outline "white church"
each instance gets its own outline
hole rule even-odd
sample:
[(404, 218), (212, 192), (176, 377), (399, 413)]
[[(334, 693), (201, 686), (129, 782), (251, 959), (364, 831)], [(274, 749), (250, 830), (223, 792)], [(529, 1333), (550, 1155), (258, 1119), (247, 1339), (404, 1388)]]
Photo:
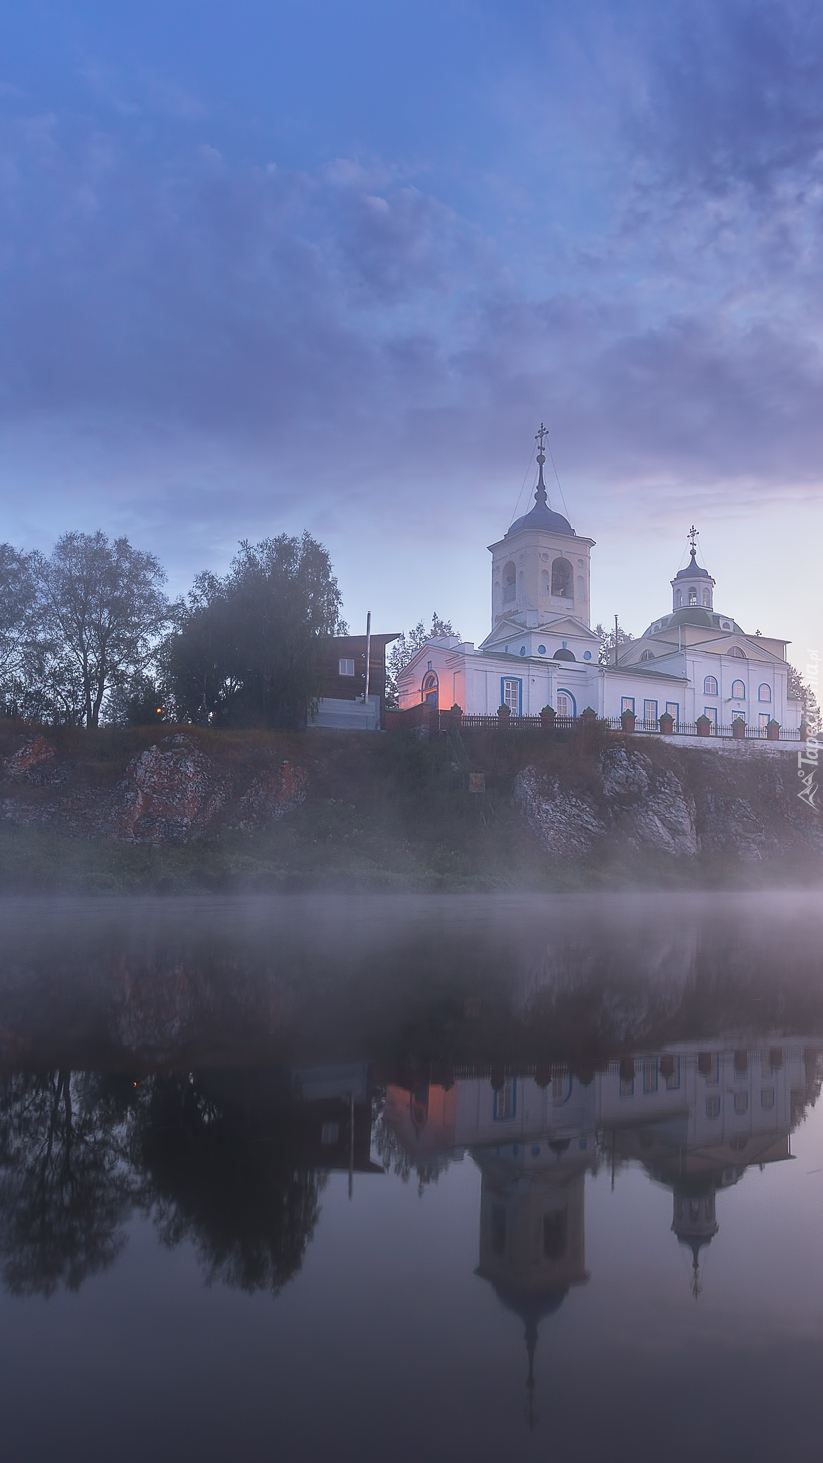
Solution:
[(614, 721), (627, 711), (635, 714), (637, 730), (660, 731), (659, 716), (669, 713), (675, 735), (693, 733), (700, 717), (704, 733), (730, 735), (733, 721), (745, 721), (747, 737), (779, 734), (781, 739), (800, 738), (801, 701), (789, 694), (785, 640), (746, 633), (731, 615), (718, 612), (714, 605), (715, 580), (697, 562), (693, 529), (690, 562), (672, 579), (672, 607), (652, 622), (641, 637), (619, 646), (616, 664), (599, 665), (600, 641), (590, 625), (590, 557), (595, 540), (577, 534), (565, 517), (550, 508), (543, 475), (545, 459), (541, 427), (537, 459), (539, 470), (534, 506), (488, 548), (492, 556), (492, 629), (479, 647), (453, 637), (427, 640), (397, 678), (401, 711), (428, 701), (444, 712), (457, 704), (466, 715), (494, 715), (502, 705), (514, 716), (533, 716), (550, 707), (559, 718), (575, 717), (587, 710)]

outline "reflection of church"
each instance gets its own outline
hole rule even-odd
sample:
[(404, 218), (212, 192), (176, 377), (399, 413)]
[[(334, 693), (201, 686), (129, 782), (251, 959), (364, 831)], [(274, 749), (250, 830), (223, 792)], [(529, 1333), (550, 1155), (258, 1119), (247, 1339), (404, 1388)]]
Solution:
[(489, 1282), (504, 1305), (523, 1319), (529, 1360), (529, 1406), (534, 1388), (533, 1362), (540, 1320), (561, 1307), (571, 1288), (585, 1282), (584, 1175), (609, 1162), (613, 1170), (635, 1160), (673, 1193), (673, 1232), (693, 1254), (693, 1293), (699, 1294), (699, 1256), (717, 1232), (716, 1195), (739, 1180), (748, 1167), (790, 1158), (790, 1134), (819, 1088), (818, 1053), (794, 1042), (776, 1042), (751, 1050), (729, 1050), (720, 1042), (616, 1060), (587, 1084), (559, 1068), (552, 1074), (460, 1077), (451, 1085), (388, 1086), (384, 1119), (419, 1172), (428, 1176), (468, 1151), (481, 1172), (480, 1226), (478, 1275)]

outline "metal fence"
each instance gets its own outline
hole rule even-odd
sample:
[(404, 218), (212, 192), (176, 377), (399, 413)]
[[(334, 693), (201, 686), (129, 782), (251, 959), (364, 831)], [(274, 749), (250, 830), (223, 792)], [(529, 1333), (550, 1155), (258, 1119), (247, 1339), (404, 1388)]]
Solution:
[[(594, 723), (618, 733), (625, 731), (621, 717), (599, 718), (589, 716), (544, 718), (540, 715), (457, 714), (450, 711), (439, 711), (435, 705), (422, 703), (402, 711), (386, 711), (385, 722), (387, 730), (427, 728), (433, 736), (439, 731), (485, 729), (571, 731), (576, 727)], [(636, 719), (633, 729), (634, 734), (661, 736), (659, 721)], [(800, 744), (804, 740), (799, 729), (781, 727), (775, 740)], [(765, 727), (746, 723), (744, 734), (746, 740), (770, 740)], [(695, 737), (699, 735), (696, 723), (679, 722), (673, 729), (672, 736)], [(730, 724), (710, 728), (709, 736), (732, 739), (736, 736)]]
[[(447, 711), (440, 713), (440, 728), (447, 731), (452, 725), (463, 729), (502, 728), (514, 731), (527, 729), (570, 730), (585, 723), (582, 717), (557, 717), (552, 721), (544, 722), (539, 715), (532, 716), (511, 714), (507, 719), (496, 714), (464, 714), (458, 719)], [(633, 728), (635, 734), (661, 735), (659, 721), (637, 719)], [(672, 735), (696, 737), (700, 734), (696, 724), (680, 721), (673, 729)], [(768, 741), (766, 729), (752, 724), (746, 724), (744, 739)], [(778, 736), (781, 742), (802, 742), (800, 729), (780, 727)], [(709, 736), (735, 740), (735, 734), (731, 725), (720, 725), (710, 730)], [(617, 732), (624, 731), (621, 717), (597, 718), (599, 724)]]

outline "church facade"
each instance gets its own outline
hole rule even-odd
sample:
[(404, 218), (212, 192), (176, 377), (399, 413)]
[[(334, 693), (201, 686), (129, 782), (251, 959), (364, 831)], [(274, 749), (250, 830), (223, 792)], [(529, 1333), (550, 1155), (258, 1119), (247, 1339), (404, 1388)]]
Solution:
[(711, 732), (729, 734), (733, 720), (745, 720), (748, 736), (765, 735), (768, 722), (778, 723), (783, 737), (800, 738), (801, 702), (790, 694), (785, 640), (746, 633), (732, 615), (715, 610), (715, 580), (697, 563), (693, 530), (689, 564), (673, 578), (671, 609), (652, 622), (640, 638), (620, 645), (615, 664), (599, 664), (600, 642), (590, 623), (591, 552), (595, 540), (576, 533), (566, 518), (550, 508), (543, 475), (542, 441), (534, 506), (488, 549), (492, 556), (492, 630), (479, 647), (452, 637), (428, 640), (397, 678), (401, 711), (427, 701), (444, 711), (457, 704), (467, 715), (492, 715), (505, 705), (513, 716), (535, 716), (549, 706), (560, 717), (576, 717), (589, 708), (601, 718), (617, 719), (626, 711), (634, 712), (639, 730), (658, 731), (660, 715), (670, 714), (675, 734), (693, 731), (700, 717), (708, 718)]

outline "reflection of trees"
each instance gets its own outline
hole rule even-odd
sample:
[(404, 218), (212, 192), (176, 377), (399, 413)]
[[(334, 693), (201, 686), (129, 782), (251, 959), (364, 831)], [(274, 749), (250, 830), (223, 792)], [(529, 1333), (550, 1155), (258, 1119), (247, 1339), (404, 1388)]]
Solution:
[(131, 1211), (135, 1187), (125, 1156), (123, 1115), (112, 1095), (102, 1090), (97, 1080), (63, 1071), (34, 1076), (17, 1075), (0, 1086), (0, 1260), (4, 1285), (15, 1294), (50, 1294), (62, 1284), (75, 1291), (87, 1277), (110, 1267), (126, 1240), (122, 1228)]
[(145, 1201), (153, 1207), (164, 1243), (173, 1246), (189, 1239), (198, 1253), (210, 1283), (215, 1280), (248, 1291), (267, 1289), (276, 1294), (299, 1269), (319, 1214), (320, 1174), (301, 1166), (298, 1131), (283, 1110), (266, 1121), (251, 1121), (242, 1104), (216, 1097), (189, 1076), (154, 1078), (135, 1138), (135, 1159), (144, 1175)]

